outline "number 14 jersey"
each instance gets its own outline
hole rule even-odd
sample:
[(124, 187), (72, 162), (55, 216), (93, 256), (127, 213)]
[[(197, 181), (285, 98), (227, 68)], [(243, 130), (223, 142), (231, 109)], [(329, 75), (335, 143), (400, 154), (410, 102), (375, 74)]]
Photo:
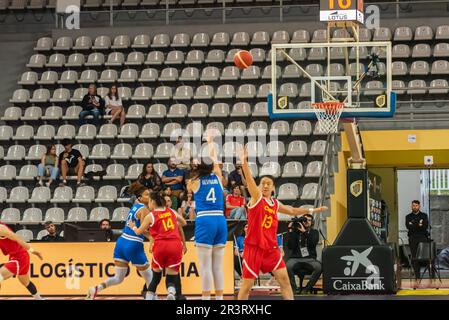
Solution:
[(165, 240), (174, 239), (181, 240), (181, 239), (178, 227), (177, 216), (175, 212), (171, 208), (166, 208), (163, 210), (154, 210), (150, 213), (153, 215), (153, 222), (150, 228), (150, 233), (154, 240)]
[(248, 225), (247, 234), (244, 241), (245, 246), (247, 244), (258, 247), (265, 250), (276, 248), (278, 247), (277, 237), (278, 221), (277, 213), (279, 207), (279, 203), (277, 199), (273, 198), (269, 200), (261, 196), (261, 198), (252, 206), (248, 206)]

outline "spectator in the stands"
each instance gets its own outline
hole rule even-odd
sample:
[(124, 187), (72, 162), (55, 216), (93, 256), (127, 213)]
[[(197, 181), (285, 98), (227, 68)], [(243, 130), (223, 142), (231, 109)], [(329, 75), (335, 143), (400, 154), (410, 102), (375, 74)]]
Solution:
[(115, 119), (119, 118), (120, 122), (120, 128), (122, 128), (125, 122), (125, 120), (126, 114), (123, 106), (122, 101), (118, 94), (118, 90), (116, 85), (112, 85), (110, 88), (109, 92), (105, 97), (105, 114), (107, 115), (111, 114), (112, 117), (108, 122), (112, 124), (115, 120)]
[(225, 214), (228, 219), (242, 220), (247, 218), (246, 211), (246, 203), (245, 198), (241, 195), (241, 191), (239, 185), (234, 185), (232, 189), (232, 194), (227, 195), (225, 204), (226, 208)]
[(172, 190), (170, 187), (166, 187), (164, 190), (164, 194), (165, 198), (170, 198), (170, 205), (167, 204), (167, 207), (169, 207), (174, 210), (177, 211), (178, 207), (178, 198), (174, 195)]
[(178, 213), (184, 217), (186, 219), (194, 220), (195, 218), (195, 203), (192, 192), (188, 192), (184, 198), (182, 202), (181, 206), (178, 210)]
[(241, 193), (242, 195), (246, 196), (246, 190), (245, 192), (246, 185), (246, 181), (243, 174), (242, 170), (242, 166), (241, 163), (236, 163), (235, 168), (235, 170), (230, 173), (228, 177), (229, 188), (232, 189), (234, 185), (236, 185), (240, 187)]
[(168, 169), (163, 172), (162, 178), (162, 182), (164, 186), (164, 188), (169, 187), (171, 188), (171, 193), (177, 197), (179, 197), (183, 191), (184, 187), (183, 183), (184, 177), (184, 171), (180, 169), (177, 168), (174, 158), (170, 158), (168, 162)]
[(105, 240), (108, 242), (113, 240), (113, 236), (111, 222), (109, 219), (102, 219), (99, 224), (100, 229), (105, 231)]
[(66, 139), (62, 141), (63, 147), (64, 145), (64, 150), (60, 153), (58, 162), (61, 169), (62, 184), (67, 184), (67, 174), (73, 174), (77, 175), (77, 186), (81, 186), (81, 181), (83, 177), (85, 165), (84, 160), (81, 153), (77, 150), (72, 148), (73, 146), (72, 142)]
[(47, 153), (42, 156), (40, 164), (38, 166), (38, 173), (39, 185), (43, 187), (43, 178), (46, 176), (50, 176), (50, 178), (46, 185), (49, 188), (52, 182), (58, 178), (59, 169), (58, 166), (58, 158), (56, 152), (56, 145), (48, 145), (47, 148)]
[(170, 155), (170, 156), (173, 160), (177, 168), (183, 170), (188, 170), (191, 158), (191, 151), (189, 147), (185, 143), (182, 137), (183, 136), (178, 136), (174, 147)]
[(52, 242), (57, 242), (64, 241), (63, 237), (62, 237), (57, 233), (57, 229), (55, 225), (52, 221), (46, 221), (44, 225), (45, 229), (48, 233), (46, 236), (42, 237), (41, 241)]
[(173, 208), (173, 204), (172, 199), (170, 196), (164, 195), (165, 205), (168, 208), (172, 208), (170, 209), (177, 210)]
[(159, 175), (154, 169), (153, 163), (151, 161), (147, 161), (144, 165), (142, 169), (142, 171), (137, 180), (144, 186), (155, 191), (159, 191), (161, 188), (162, 181)]
[(81, 104), (82, 110), (79, 115), (79, 124), (80, 126), (85, 123), (85, 119), (88, 115), (92, 115), (94, 120), (93, 122), (97, 127), (100, 123), (100, 117), (104, 111), (104, 101), (101, 96), (100, 97), (97, 93), (96, 85), (92, 84), (88, 88), (88, 92), (83, 98)]

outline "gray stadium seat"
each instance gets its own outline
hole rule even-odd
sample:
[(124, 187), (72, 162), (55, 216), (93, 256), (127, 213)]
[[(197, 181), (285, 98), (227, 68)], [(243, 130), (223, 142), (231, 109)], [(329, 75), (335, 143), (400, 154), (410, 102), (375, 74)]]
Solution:
[(51, 125), (42, 125), (38, 127), (38, 130), (35, 136), (34, 135), (34, 140), (52, 140), (55, 135), (55, 128)]
[(158, 80), (159, 75), (157, 70), (153, 68), (147, 68), (141, 71), (140, 78), (137, 80), (140, 82), (154, 82)]
[(324, 140), (317, 140), (313, 142), (310, 149), (310, 155), (313, 156), (323, 156), (325, 155), (326, 141)]
[(107, 69), (101, 72), (100, 79), (98, 79), (98, 83), (114, 83), (117, 81), (118, 77), (117, 70)]
[(124, 69), (120, 74), (120, 76), (118, 80), (119, 83), (132, 83), (136, 81), (138, 77), (137, 71), (134, 69)]
[(238, 32), (234, 33), (232, 37), (231, 46), (248, 46), (250, 42), (250, 36), (247, 32), (241, 31), (243, 32)]
[(311, 42), (314, 43), (327, 42), (327, 31), (324, 29), (318, 29), (313, 32), (313, 33)]
[(245, 102), (238, 102), (233, 105), (230, 117), (250, 117), (251, 113), (251, 107), (249, 103)]
[(143, 64), (145, 60), (144, 54), (141, 52), (132, 52), (130, 53), (129, 53), (125, 62), (124, 61), (124, 65), (131, 66), (138, 66)]
[(178, 65), (183, 63), (184, 61), (184, 54), (182, 51), (178, 50), (173, 50), (175, 51), (170, 51), (167, 55), (167, 56), (165, 60), (165, 64)]
[(176, 137), (176, 138), (182, 135), (182, 131), (181, 124), (172, 122), (173, 123), (168, 123), (164, 125), (162, 132), (160, 136), (164, 138)]
[(178, 71), (176, 68), (172, 68), (170, 67), (162, 70), (160, 75), (159, 77), (159, 81), (163, 82), (166, 81), (176, 81), (178, 77)]
[(94, 145), (89, 156), (90, 159), (97, 160), (108, 159), (110, 156), (110, 146), (106, 144), (97, 144), (95, 145)]
[(392, 35), (391, 30), (387, 27), (381, 27), (377, 29), (376, 28), (373, 37), (373, 41), (391, 41), (392, 37)]
[(270, 42), (270, 37), (267, 31), (258, 31), (253, 34), (251, 42), (251, 45), (268, 45)]
[[(33, 240), (34, 236), (32, 231), (27, 229), (23, 229), (16, 231), (16, 235), (17, 235), (22, 238), (25, 242), (31, 242), (29, 241)], [(22, 221), (25, 222), (27, 221)]]
[(394, 41), (411, 41), (413, 37), (413, 33), (410, 27), (397, 27), (394, 33)]
[(124, 178), (125, 174), (125, 170), (123, 165), (121, 164), (110, 164), (106, 169), (106, 175), (102, 178), (105, 180), (120, 180)]
[(61, 118), (64, 120), (75, 120), (79, 118), (79, 114), (82, 110), (83, 109), (79, 106), (75, 105), (67, 108), (65, 115)]
[(118, 129), (117, 131), (117, 126), (113, 124), (103, 124), (100, 128), (100, 129), (96, 137), (98, 138), (96, 139), (115, 139), (117, 135)]
[(111, 159), (124, 160), (129, 159), (132, 155), (132, 146), (126, 143), (121, 143), (114, 146), (113, 154), (111, 155)]
[(225, 118), (229, 116), (230, 110), (229, 105), (226, 103), (215, 103), (212, 107), (210, 113), (210, 117), (215, 118)]
[(16, 179), (20, 181), (34, 181), (38, 174), (37, 167), (38, 166), (32, 165), (24, 165), (20, 170), (19, 175)]
[(209, 51), (205, 60), (206, 63), (223, 63), (225, 58), (224, 51), (223, 51), (219, 49), (214, 49)]
[(437, 60), (432, 63), (431, 72), (432, 75), (439, 74), (449, 74), (449, 62), (445, 60)]
[(261, 76), (260, 67), (258, 66), (253, 65), (249, 67), (244, 69), (242, 72), (241, 77), (242, 80), (256, 80), (260, 78)]
[(146, 86), (141, 86), (136, 88), (132, 97), (131, 96), (131, 100), (136, 101), (149, 101), (151, 98), (151, 88)]
[(62, 208), (53, 207), (46, 210), (44, 221), (51, 221), (55, 223), (60, 223), (64, 222), (64, 212)]
[(315, 200), (315, 199), (318, 194), (318, 184), (316, 183), (308, 183), (306, 184), (305, 184), (302, 190), (302, 193), (300, 197), (301, 200)]
[(97, 37), (96, 38), (92, 47), (93, 50), (106, 50), (110, 49), (111, 45), (111, 40), (109, 36), (102, 35)]
[(20, 213), (18, 209), (16, 208), (7, 208), (3, 210), (1, 214), (0, 219), (3, 223), (19, 223), (20, 221)]
[(392, 58), (406, 58), (410, 57), (410, 47), (406, 44), (397, 44), (393, 46), (392, 51)]
[(285, 178), (298, 178), (302, 177), (303, 173), (303, 167), (301, 162), (295, 161), (291, 161), (286, 163), (285, 162), (282, 172), (282, 177)]
[(40, 107), (32, 106), (25, 109), (24, 115), (19, 118), (23, 121), (35, 121), (39, 120), (42, 116), (42, 110)]
[(71, 37), (64, 36), (58, 38), (54, 47), (53, 46), (53, 50), (62, 51), (67, 51), (72, 49), (73, 45), (73, 41)]
[(170, 100), (172, 97), (172, 88), (167, 86), (160, 86), (156, 88), (152, 97), (152, 100)]
[(258, 160), (256, 159), (262, 158), (264, 155), (264, 148), (263, 144), (259, 141), (250, 141), (246, 144), (246, 148), (248, 151), (248, 161), (254, 162)]
[(140, 104), (134, 104), (130, 106), (129, 107), (126, 114), (126, 118), (129, 119), (141, 119), (145, 118), (145, 115), (146, 111), (144, 106)]
[(170, 143), (162, 143), (157, 146), (155, 154), (154, 153), (154, 158), (169, 158), (171, 155), (173, 151), (174, 147), (174, 145)]
[(154, 154), (153, 148), (152, 144), (146, 143), (141, 143), (137, 145), (132, 156), (131, 155), (132, 159), (145, 159), (152, 158)]
[(204, 103), (196, 103), (191, 106), (190, 111), (188, 114), (189, 118), (206, 118), (208, 115), (208, 105)]
[(377, 80), (372, 80), (368, 82), (367, 82), (365, 87), (364, 94), (366, 96), (377, 96), (383, 93), (384, 91), (383, 87), (384, 87), (382, 82)]
[(202, 33), (197, 33), (193, 35), (192, 42), (190, 45), (192, 47), (205, 47), (209, 46), (210, 39), (208, 34), (206, 33), (204, 33), (200, 32)]
[(219, 86), (216, 91), (215, 96), (216, 99), (230, 99), (234, 98), (235, 94), (235, 90), (233, 86), (231, 85), (225, 84)]
[(17, 83), (20, 85), (34, 85), (38, 80), (38, 76), (36, 72), (32, 71), (28, 71), (23, 73), (19, 82)]
[(209, 122), (206, 127), (206, 131), (213, 131), (217, 132), (222, 135), (224, 135), (225, 131), (223, 122)]
[(30, 93), (28, 90), (24, 89), (18, 89), (14, 91), (13, 96), (9, 101), (11, 103), (25, 103), (29, 101), (30, 99)]
[(155, 163), (154, 166), (153, 165), (155, 171), (161, 176), (162, 176), (163, 172), (168, 169), (167, 166), (167, 164), (163, 163)]
[(277, 120), (272, 123), (269, 133), (270, 136), (274, 135), (281, 136), (286, 136), (290, 134), (289, 124), (287, 121), (283, 120)]
[(129, 212), (129, 208), (127, 207), (117, 207), (119, 208), (115, 208), (113, 212), (111, 221), (125, 221), (127, 218)]
[(63, 67), (66, 62), (65, 56), (63, 54), (55, 53), (50, 56), (48, 61), (45, 65), (47, 66), (45, 67), (55, 67), (60, 68), (58, 67)]
[(402, 76), (407, 75), (408, 71), (407, 68), (407, 64), (403, 61), (394, 61), (392, 64), (392, 75), (395, 76)]
[(87, 159), (89, 155), (89, 147), (87, 145), (83, 144), (75, 144), (73, 147), (73, 149), (79, 150), (81, 154), (84, 159)]
[(417, 41), (427, 41), (432, 40), (434, 35), (433, 32), (432, 28), (429, 26), (420, 26), (416, 28), (414, 36), (414, 40)]
[(42, 157), (46, 152), (46, 147), (43, 145), (38, 144), (30, 147), (28, 151), (28, 155), (25, 158), (25, 160), (32, 160), (30, 161), (36, 160), (40, 160)]
[(435, 39), (438, 40), (445, 39), (443, 40), (448, 40), (449, 38), (449, 25), (441, 25), (437, 27), (435, 35)]
[(179, 78), (180, 81), (197, 81), (199, 78), (199, 72), (197, 68), (193, 67), (187, 67), (183, 69)]
[(431, 49), (429, 44), (419, 43), (421, 44), (417, 44), (413, 47), (412, 54), (412, 58), (427, 58), (431, 57)]
[(226, 66), (222, 71), (222, 73), (220, 77), (220, 80), (238, 80), (239, 76), (240, 76), (240, 72), (237, 67), (233, 66)]
[(70, 203), (73, 198), (73, 193), (72, 188), (71, 188), (67, 186), (60, 186), (55, 189), (53, 197), (50, 201), (50, 203)]
[(271, 40), (271, 44), (285, 44), (290, 42), (290, 36), (288, 32), (284, 30), (278, 30), (273, 33)]
[[(257, 98), (267, 98), (267, 97), (271, 92), (271, 83), (265, 83), (261, 85), (260, 85), (257, 91)], [(239, 90), (240, 92), (240, 88), (243, 86), (239, 87)]]
[(284, 83), (280, 86), (279, 91), (279, 96), (286, 96), (292, 98), (294, 98), (298, 96), (298, 88), (296, 84), (294, 83)]
[(23, 125), (19, 127), (18, 127), (16, 131), (16, 134), (11, 138), (14, 140), (30, 140), (33, 138), (34, 134), (34, 130), (33, 126), (29, 125)]
[(308, 60), (314, 61), (318, 60), (322, 60), (326, 59), (327, 55), (327, 50), (323, 47), (316, 47), (310, 49), (308, 57)]
[(425, 94), (427, 91), (426, 87), (427, 87), (426, 83), (424, 80), (418, 79), (414, 79), (416, 80), (413, 80), (408, 83), (408, 87), (407, 94)]
[[(228, 136), (235, 137), (240, 136), (244, 136), (244, 135), (246, 131), (246, 126), (245, 122), (239, 121), (233, 121), (231, 122), (230, 122), (225, 132), (225, 135)], [(225, 154), (229, 154), (225, 151), (224, 152)]]
[[(128, 171), (125, 177), (125, 179), (130, 180), (136, 180), (141, 173), (142, 172), (143, 164), (139, 163), (135, 164), (132, 164), (132, 165), (128, 167)], [(140, 159), (148, 159), (149, 157), (142, 155), (142, 158)]]
[[(80, 79), (79, 77), (78, 83), (93, 83), (97, 81), (98, 77), (98, 75), (96, 71), (94, 70), (84, 70), (81, 74)], [(76, 90), (85, 89), (85, 88), (79, 88), (75, 90), (76, 93)], [(87, 89), (86, 88), (86, 93), (87, 93)]]
[(0, 127), (0, 141), (6, 141), (10, 140), (13, 136), (13, 129), (11, 126), (3, 125), (1, 126)]
[(230, 37), (228, 33), (226, 32), (218, 32), (213, 35), (212, 40), (210, 44), (210, 46), (228, 46), (230, 42)]
[(21, 145), (14, 145), (9, 147), (6, 155), (4, 158), (5, 161), (19, 161), (25, 158), (25, 147)]
[(51, 196), (50, 189), (47, 187), (37, 187), (33, 189), (31, 197), (28, 201), (30, 203), (46, 203), (50, 201), (51, 200)]
[(53, 47), (53, 42), (52, 38), (48, 37), (43, 37), (39, 38), (35, 47), (34, 46), (34, 51), (50, 51)]
[(186, 33), (180, 33), (174, 35), (171, 45), (171, 47), (177, 48), (178, 47), (184, 48), (189, 46), (190, 44), (190, 36)]
[(167, 115), (167, 118), (186, 118), (187, 116), (187, 106), (184, 104), (175, 104), (171, 106)]
[(0, 187), (0, 203), (4, 203), (8, 197), (7, 196), (7, 191), (5, 187)]
[(262, 167), (259, 173), (260, 176), (266, 175), (270, 175), (276, 178), (280, 177), (281, 173), (281, 168), (279, 163), (277, 162), (267, 162), (262, 165)]
[(95, 138), (97, 131), (96, 126), (95, 126), (92, 124), (84, 124), (79, 128), (77, 136), (76, 135), (75, 139), (80, 140), (92, 140)]
[(150, 106), (148, 113), (146, 117), (149, 118), (156, 118), (160, 119), (165, 118), (166, 114), (166, 109), (165, 105), (161, 104), (154, 104)]
[(27, 63), (26, 67), (31, 68), (43, 68), (46, 62), (46, 58), (45, 55), (41, 54), (35, 54), (31, 56), (28, 63)]
[(156, 34), (153, 39), (151, 44), (150, 47), (155, 48), (165, 48), (169, 46), (170, 44), (170, 39), (168, 34)]
[[(77, 82), (78, 78), (78, 73), (75, 71), (71, 70), (67, 70), (62, 73), (60, 79), (56, 82), (59, 84), (73, 84)], [(70, 98), (70, 95), (69, 96)]]
[(290, 157), (302, 157), (306, 156), (308, 152), (307, 149), (307, 144), (305, 141), (295, 140), (293, 141), (291, 141), (288, 146), (286, 155)]
[(293, 183), (284, 183), (279, 187), (277, 199), (282, 201), (285, 200), (294, 200), (298, 199), (299, 195), (299, 191), (297, 185)]
[(86, 50), (90, 50), (92, 46), (92, 39), (88, 36), (80, 36), (76, 38), (74, 47), (73, 48), (74, 50), (81, 51)]
[(52, 103), (61, 103), (66, 102), (70, 100), (70, 93), (69, 89), (65, 88), (58, 88), (53, 92), (53, 96), (48, 100)]
[(280, 157), (284, 156), (285, 152), (285, 147), (283, 142), (281, 141), (271, 141), (267, 144), (266, 151), (266, 155), (269, 157)]
[(295, 121), (292, 128), (291, 133), (292, 136), (308, 136), (312, 134), (312, 129), (310, 121), (304, 120), (299, 120)]
[(184, 63), (187, 64), (202, 64), (204, 61), (204, 55), (203, 51), (197, 50), (192, 50), (188, 52)]
[(66, 124), (59, 127), (57, 133), (55, 137), (55, 139), (59, 140), (68, 139), (73, 139), (75, 136), (76, 135), (75, 128), (73, 125)]
[(123, 53), (119, 52), (113, 52), (108, 55), (108, 59), (107, 60), (104, 64), (106, 65), (104, 66), (122, 66), (124, 63), (125, 59)]
[(410, 68), (410, 75), (428, 75), (430, 71), (430, 69), (427, 61), (422, 60), (418, 60), (413, 62)]
[(76, 191), (75, 197), (72, 201), (75, 203), (90, 203), (94, 201), (95, 197), (95, 192), (93, 187), (91, 186), (81, 186), (83, 187), (78, 187)]
[(16, 121), (20, 119), (22, 114), (22, 112), (21, 108), (13, 106), (14, 107), (8, 107), (5, 111), (3, 117), (0, 118), (0, 120), (5, 121)]
[(119, 35), (115, 37), (113, 43), (111, 47), (111, 49), (126, 49), (130, 47), (131, 43), (131, 41), (128, 35)]
[(449, 43), (439, 43), (435, 45), (433, 52), (433, 56), (436, 57), (449, 57)]
[(134, 38), (133, 43), (131, 46), (131, 48), (137, 49), (138, 48), (148, 48), (150, 44), (151, 40), (149, 36), (145, 34), (139, 34), (141, 35), (136, 35)]
[(103, 53), (98, 52), (94, 52), (94, 53), (89, 54), (87, 61), (85, 62), (85, 66), (89, 67), (98, 66), (102, 66), (105, 62), (105, 58)]
[(252, 121), (246, 133), (248, 137), (249, 136), (263, 136), (267, 135), (268, 131), (268, 126), (266, 122), (264, 121)]
[(431, 81), (430, 86), (429, 93), (432, 94), (447, 94), (449, 91), (449, 85), (447, 80), (443, 79), (435, 79)]
[(216, 81), (218, 80), (220, 76), (220, 72), (218, 68), (217, 67), (209, 66), (207, 67), (206, 67), (202, 70), (200, 80), (203, 81)]
[(295, 30), (293, 34), (290, 42), (293, 43), (306, 43), (310, 42), (310, 35), (308, 31), (306, 30)]
[(118, 134), (117, 138), (122, 139), (134, 139), (138, 137), (139, 133), (139, 128), (137, 124), (133, 123), (127, 123), (125, 124), (124, 124), (120, 131), (120, 134)]
[(68, 216), (66, 220), (68, 222), (83, 221), (87, 221), (87, 212), (85, 208), (79, 207), (74, 207), (76, 208), (71, 208), (68, 213)]
[(212, 99), (214, 96), (214, 90), (213, 86), (209, 85), (203, 85), (199, 87), (198, 87), (195, 92), (194, 99), (202, 100), (205, 99)]
[(266, 59), (266, 53), (264, 49), (260, 48), (254, 48), (250, 50), (250, 54), (252, 55), (253, 59), (253, 63), (255, 63), (264, 62)]

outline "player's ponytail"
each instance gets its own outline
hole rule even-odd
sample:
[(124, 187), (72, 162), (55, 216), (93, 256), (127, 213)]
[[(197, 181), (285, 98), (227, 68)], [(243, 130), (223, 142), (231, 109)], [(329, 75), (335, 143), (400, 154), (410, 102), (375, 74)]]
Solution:
[(138, 199), (140, 200), (141, 195), (148, 189), (137, 181), (134, 181), (128, 188), (128, 193), (133, 195)]
[(150, 195), (150, 199), (154, 201), (156, 203), (156, 207), (164, 207), (166, 206), (166, 202), (164, 198), (164, 195), (160, 192), (151, 192)]
[(197, 166), (196, 173), (198, 177), (203, 177), (208, 175), (212, 173), (214, 168), (214, 164), (211, 158), (209, 157), (202, 157), (200, 162)]

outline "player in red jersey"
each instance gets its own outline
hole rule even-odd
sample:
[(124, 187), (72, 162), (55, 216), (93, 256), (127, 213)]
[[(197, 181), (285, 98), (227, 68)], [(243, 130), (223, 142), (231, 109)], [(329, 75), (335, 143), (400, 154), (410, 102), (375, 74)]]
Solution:
[(30, 268), (30, 254), (34, 254), (42, 260), (42, 254), (34, 249), (17, 235), (8, 227), (4, 224), (0, 223), (0, 248), (4, 255), (9, 255), (9, 261), (0, 268), (0, 286), (2, 281), (6, 280), (16, 275), (20, 282), (32, 295), (37, 300), (43, 300), (43, 299), (38, 292), (35, 286), (30, 280), (29, 268)]
[(176, 287), (181, 287), (177, 284), (180, 265), (182, 261), (182, 257), (186, 252), (185, 237), (182, 227), (186, 225), (186, 221), (172, 209), (167, 207), (163, 196), (157, 192), (153, 192), (150, 196), (149, 206), (151, 213), (146, 216), (138, 229), (132, 221), (128, 221), (128, 226), (138, 235), (144, 233), (149, 229), (151, 236), (154, 240), (154, 244), (152, 248), (152, 260), (153, 278), (148, 288), (148, 293), (150, 301), (156, 297), (156, 290), (162, 278), (162, 272), (165, 268), (166, 276), (167, 300), (175, 300), (177, 293)]
[(296, 208), (282, 204), (272, 196), (275, 189), (274, 180), (273, 176), (261, 176), (259, 185), (257, 185), (252, 175), (247, 161), (248, 155), (246, 148), (238, 151), (242, 164), (242, 168), (247, 183), (247, 187), (251, 197), (248, 206), (248, 228), (246, 237), (244, 241), (242, 279), (243, 279), (242, 285), (238, 295), (238, 300), (247, 300), (255, 279), (258, 277), (260, 272), (265, 273), (271, 272), (279, 283), (282, 295), (284, 299), (293, 300), (293, 294), (285, 264), (278, 246), (277, 237), (278, 219), (277, 214), (278, 212), (294, 216), (325, 211), (328, 207), (323, 207), (312, 209)]

